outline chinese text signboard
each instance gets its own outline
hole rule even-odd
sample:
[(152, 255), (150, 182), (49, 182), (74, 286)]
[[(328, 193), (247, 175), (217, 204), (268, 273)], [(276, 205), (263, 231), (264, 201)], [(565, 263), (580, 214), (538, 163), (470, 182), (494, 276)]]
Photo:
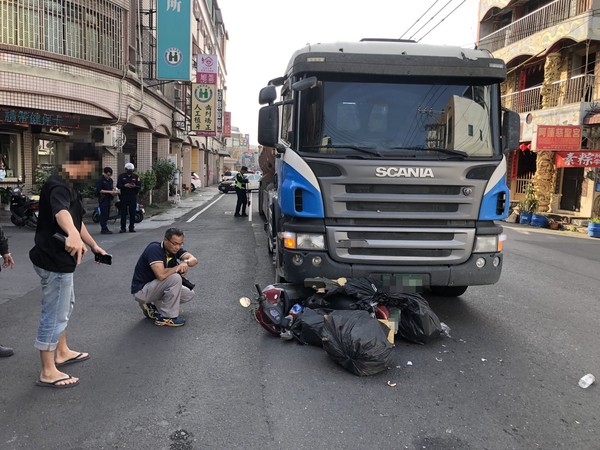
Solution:
[(539, 125), (537, 129), (537, 139), (535, 147), (536, 150), (549, 150), (576, 151), (581, 149), (582, 126), (557, 126)]
[(223, 132), (223, 90), (218, 88), (217, 93), (218, 93), (217, 98), (217, 131), (221, 133)]
[(0, 123), (16, 124), (21, 125), (37, 125), (49, 127), (66, 128), (79, 129), (80, 123), (80, 115), (69, 115), (52, 113), (45, 111), (33, 111), (8, 109), (0, 108)]
[(223, 126), (223, 133), (224, 137), (231, 137), (231, 112), (229, 112), (225, 111), (223, 117), (224, 121)]
[(191, 130), (197, 131), (199, 136), (216, 136), (216, 106), (217, 100), (216, 85), (210, 84), (206, 84), (192, 83), (192, 117)]
[(192, 73), (192, 64), (191, 43), (192, 39), (191, 26), (191, 0), (157, 0), (157, 79), (189, 81)]
[(600, 167), (600, 151), (580, 151), (576, 152), (555, 152), (555, 164), (557, 168), (591, 168)]
[(212, 84), (217, 84), (218, 66), (218, 60), (215, 54), (210, 55), (200, 54), (197, 57), (197, 68), (196, 81), (197, 83)]

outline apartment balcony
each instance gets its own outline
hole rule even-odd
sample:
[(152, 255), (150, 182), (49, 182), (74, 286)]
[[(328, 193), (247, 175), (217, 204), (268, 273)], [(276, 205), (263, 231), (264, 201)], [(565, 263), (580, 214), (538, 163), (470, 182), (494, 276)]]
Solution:
[(507, 108), (519, 113), (526, 113), (546, 108), (566, 106), (572, 104), (593, 101), (599, 99), (598, 90), (595, 85), (595, 77), (592, 75), (579, 75), (566, 80), (560, 80), (553, 83), (543, 99), (541, 85), (525, 89), (521, 91), (502, 96), (502, 105)]
[(599, 39), (590, 34), (598, 35), (591, 21), (593, 14), (597, 12), (592, 9), (592, 2), (587, 0), (556, 0), (496, 31), (480, 39), (477, 47), (493, 52), (494, 56), (507, 61), (511, 59), (503, 56), (507, 52), (497, 50), (504, 49), (515, 44), (521, 44), (523, 40), (541, 31), (546, 31), (536, 39), (525, 46), (527, 50), (522, 53), (533, 54), (542, 51), (555, 42), (563, 38), (568, 37), (576, 41), (582, 41), (586, 39)]

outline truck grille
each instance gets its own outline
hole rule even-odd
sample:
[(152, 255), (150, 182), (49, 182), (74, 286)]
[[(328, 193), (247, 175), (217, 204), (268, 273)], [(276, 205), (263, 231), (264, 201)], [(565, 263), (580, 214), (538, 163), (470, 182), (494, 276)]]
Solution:
[(458, 264), (464, 262), (471, 252), (474, 239), (475, 230), (471, 228), (432, 228), (428, 229), (418, 228), (388, 228), (342, 227), (328, 226), (327, 230), (331, 256), (338, 261), (346, 263), (357, 263), (368, 264), (372, 262), (383, 262), (389, 264)]

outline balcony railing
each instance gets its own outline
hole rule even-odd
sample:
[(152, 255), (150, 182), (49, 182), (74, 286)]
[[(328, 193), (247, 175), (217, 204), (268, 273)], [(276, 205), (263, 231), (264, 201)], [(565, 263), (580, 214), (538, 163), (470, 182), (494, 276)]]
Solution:
[(581, 75), (565, 80), (561, 80), (553, 82), (544, 100), (541, 93), (543, 86), (538, 86), (502, 96), (502, 102), (503, 106), (516, 112), (523, 113), (542, 109), (542, 107), (550, 107), (563, 106), (574, 103), (589, 102), (596, 98), (594, 86), (595, 79), (593, 75)]
[(479, 44), (479, 48), (488, 50), (492, 52), (510, 45), (549, 27), (556, 25), (572, 17), (579, 15), (590, 8), (588, 0), (556, 0), (504, 27), (480, 39)]

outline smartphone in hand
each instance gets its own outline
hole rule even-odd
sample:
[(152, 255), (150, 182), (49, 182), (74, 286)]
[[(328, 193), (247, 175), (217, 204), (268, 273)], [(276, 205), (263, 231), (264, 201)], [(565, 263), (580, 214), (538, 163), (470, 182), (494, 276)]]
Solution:
[(95, 261), (101, 264), (111, 265), (112, 263), (112, 255), (108, 254), (103, 255), (98, 253), (95, 253)]

